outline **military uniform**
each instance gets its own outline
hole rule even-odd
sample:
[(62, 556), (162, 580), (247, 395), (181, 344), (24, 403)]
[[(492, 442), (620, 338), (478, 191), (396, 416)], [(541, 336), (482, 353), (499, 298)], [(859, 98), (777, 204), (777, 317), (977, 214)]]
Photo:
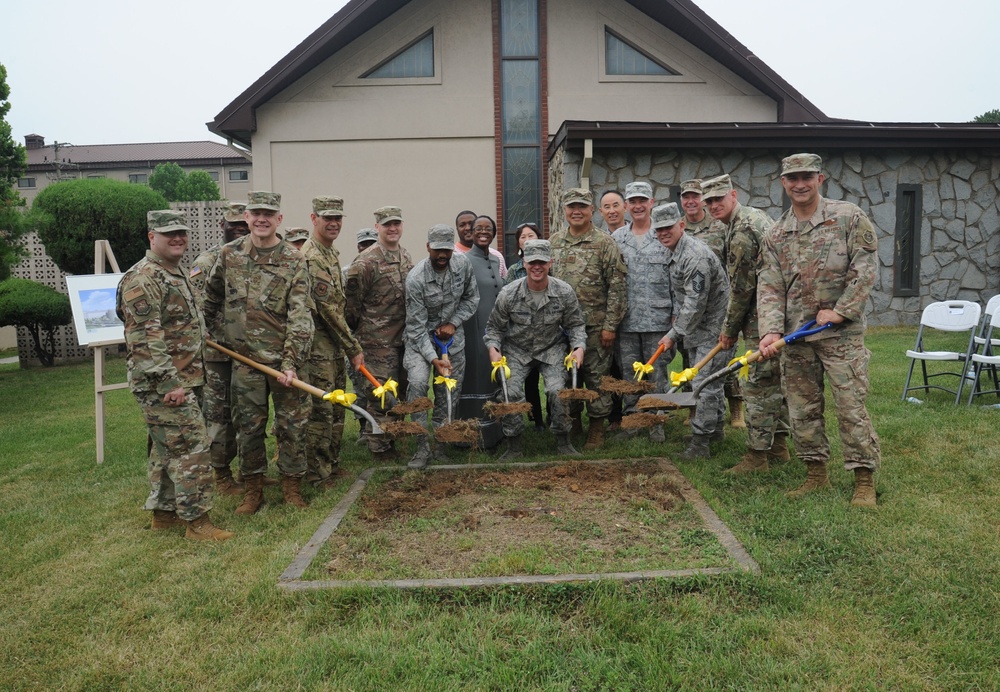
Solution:
[(715, 220), (706, 212), (701, 220), (697, 222), (689, 222), (685, 217), (685, 234), (700, 240), (710, 247), (723, 264), (726, 260), (724, 247), (725, 243), (725, 227), (716, 225)]

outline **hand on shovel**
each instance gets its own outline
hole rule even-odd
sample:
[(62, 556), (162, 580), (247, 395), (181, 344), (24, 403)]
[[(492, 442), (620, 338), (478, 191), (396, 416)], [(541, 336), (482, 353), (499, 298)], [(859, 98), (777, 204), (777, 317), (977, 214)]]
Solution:
[(433, 341), (441, 353), (441, 359), (433, 361), (435, 365), (442, 374), (434, 377), (434, 385), (443, 385), (446, 387), (447, 409), (447, 422), (452, 423), (452, 392), (457, 384), (457, 380), (450, 377), (451, 371), (450, 361), (448, 351), (454, 340), (454, 335), (445, 342), (439, 340), (436, 332), (432, 331), (430, 335)]
[(492, 364), (491, 381), (496, 382), (499, 380), (502, 388), (505, 403), (510, 403), (507, 387), (507, 380), (510, 376), (511, 372), (505, 357), (501, 355), (499, 350), (491, 347), (489, 351)]
[(363, 364), (359, 369), (373, 386), (372, 396), (380, 399), (380, 405), (383, 410), (387, 409), (385, 400), (386, 394), (391, 394), (394, 398), (398, 398), (398, 383), (390, 378), (386, 380), (384, 385), (380, 383), (368, 370)]

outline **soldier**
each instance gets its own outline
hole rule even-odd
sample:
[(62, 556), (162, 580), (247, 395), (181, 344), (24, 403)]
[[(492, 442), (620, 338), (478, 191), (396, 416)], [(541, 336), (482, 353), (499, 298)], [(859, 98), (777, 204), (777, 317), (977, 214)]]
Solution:
[(617, 190), (609, 190), (602, 195), (600, 199), (600, 210), (605, 223), (608, 234), (612, 234), (617, 230), (627, 225), (625, 197)]
[[(400, 207), (384, 206), (374, 211), (378, 242), (359, 256), (349, 268), (345, 291), (346, 297), (345, 316), (365, 354), (366, 367), (383, 385), (389, 377), (400, 384), (398, 395), (405, 398), (405, 378), (402, 364), (404, 327), (406, 314), (405, 291), (405, 278), (414, 265), (406, 249), (400, 246), (403, 224)], [(366, 443), (377, 461), (387, 461), (396, 458), (393, 442), (382, 437), (369, 436)], [(366, 408), (378, 420), (383, 421), (387, 419), (380, 400), (372, 395), (373, 387), (367, 380), (359, 382), (363, 386), (357, 393), (365, 399)]]
[[(726, 312), (729, 289), (728, 279), (719, 259), (706, 244), (685, 234), (683, 218), (675, 202), (655, 207), (652, 212), (652, 221), (660, 242), (671, 251), (669, 262), (673, 309), (672, 326), (659, 342), (670, 350), (680, 338), (691, 362), (699, 362), (716, 345)], [(703, 387), (691, 424), (693, 433), (688, 440), (689, 445), (680, 456), (684, 459), (708, 458), (710, 454), (709, 441), (723, 439), (723, 413), (722, 382), (717, 380)], [(726, 365), (731, 356), (732, 349), (722, 349), (699, 373), (692, 383), (696, 387), (702, 378), (706, 378)]]
[[(344, 217), (342, 197), (320, 196), (312, 200), (312, 233), (301, 248), (307, 263), (312, 287), (312, 315), (315, 331), (308, 364), (308, 382), (327, 391), (342, 390), (346, 388), (345, 354), (355, 371), (365, 362), (361, 347), (351, 333), (344, 318), (345, 301), (339, 255), (333, 243), (339, 235)], [(341, 405), (317, 399), (313, 401), (309, 422), (306, 428), (307, 471), (304, 480), (322, 489), (332, 487), (339, 472), (339, 457), (343, 436), (345, 409)]]
[(685, 234), (699, 239), (708, 244), (719, 257), (721, 262), (725, 262), (723, 255), (724, 238), (721, 234), (709, 232), (714, 219), (707, 213), (703, 199), (702, 189), (703, 184), (701, 179), (691, 179), (681, 182), (681, 205), (685, 215)]
[[(553, 263), (549, 240), (529, 240), (524, 246), (524, 260), (528, 273), (527, 277), (507, 285), (502, 289), (488, 320), (484, 341), (495, 367), (505, 357), (511, 373), (507, 380), (507, 392), (511, 403), (524, 401), (524, 383), (527, 373), (534, 367), (538, 367), (545, 384), (547, 399), (551, 404), (550, 429), (556, 437), (559, 454), (575, 456), (579, 454), (569, 440), (570, 424), (565, 405), (557, 394), (565, 387), (566, 334), (573, 358), (579, 366), (583, 364), (587, 338), (582, 310), (573, 288), (565, 282), (548, 275)], [(503, 433), (507, 441), (507, 449), (498, 459), (505, 461), (523, 456), (522, 437), (524, 426), (523, 415), (505, 415), (502, 421)]]
[(285, 227), (280, 234), (287, 242), (300, 251), (307, 240), (310, 236), (309, 232), (306, 228), (300, 227)]
[(378, 233), (372, 228), (365, 228), (358, 231), (356, 235), (356, 242), (357, 252), (359, 255), (378, 241)]
[(151, 443), (147, 472), (151, 491), (144, 507), (153, 511), (152, 530), (159, 530), (186, 523), (185, 537), (194, 540), (226, 540), (235, 535), (214, 526), (209, 517), (212, 504), (209, 440), (201, 407), (204, 373), (205, 328), (194, 295), (179, 263), (188, 246), (188, 228), (181, 213), (170, 210), (147, 212), (149, 248), (145, 257), (127, 271), (119, 284), (117, 295), (117, 314), (124, 321), (129, 385), (143, 413)]
[[(243, 494), (244, 486), (234, 480), (230, 463), (237, 455), (236, 434), (232, 419), (230, 392), (232, 361), (229, 357), (211, 348), (205, 348), (206, 383), (203, 408), (210, 442), (211, 463), (215, 474), (215, 488), (218, 493), (230, 495)], [(221, 244), (197, 256), (188, 276), (199, 309), (203, 309), (205, 283), (219, 255)], [(228, 243), (247, 235), (249, 231), (243, 215), (245, 204), (230, 202), (224, 210), (220, 223), (223, 233), (223, 243)]]
[(231, 388), (241, 470), (247, 491), (235, 513), (245, 515), (254, 514), (263, 503), (263, 483), (267, 465), (265, 446), (265, 428), (268, 418), (268, 395), (273, 399), (283, 497), (285, 502), (299, 508), (307, 507), (301, 496), (301, 482), (306, 470), (304, 454), (305, 430), (311, 407), (310, 396), (290, 384), (306, 366), (313, 335), (313, 323), (308, 305), (310, 288), (307, 264), (302, 255), (276, 233), (282, 219), (279, 193), (255, 191), (250, 193), (244, 214), (251, 234), (223, 247), (206, 284), (206, 317), (210, 332), (231, 349), (253, 360), (280, 370), (281, 376), (274, 378), (240, 362), (234, 362)]
[[(672, 310), (668, 264), (669, 253), (651, 231), (650, 211), (655, 204), (651, 185), (646, 182), (632, 182), (627, 185), (625, 196), (633, 221), (612, 234), (627, 267), (627, 310), (618, 330), (618, 359), (624, 372), (630, 373), (634, 362), (646, 362), (656, 349), (660, 338), (669, 329)], [(668, 367), (675, 353), (671, 350), (658, 359), (650, 378), (660, 386), (667, 381)], [(624, 411), (625, 415), (635, 413), (638, 395), (624, 396)], [(650, 430), (650, 440), (657, 442), (665, 441), (663, 427), (658, 425)], [(633, 437), (637, 431), (626, 431), (618, 435), (622, 438)]]
[[(554, 234), (550, 240), (554, 276), (571, 285), (577, 294), (586, 322), (588, 357), (579, 374), (588, 389), (598, 392), (601, 378), (608, 374), (618, 327), (626, 311), (626, 281), (627, 269), (617, 245), (611, 237), (596, 228), (592, 222), (594, 207), (590, 190), (575, 188), (566, 191), (562, 197), (563, 208), (569, 227)], [(598, 449), (604, 442), (604, 425), (611, 409), (611, 396), (604, 393), (588, 405), (590, 424), (584, 450)]]
[(833, 323), (834, 327), (787, 346), (781, 352), (781, 376), (785, 385), (796, 452), (809, 468), (806, 482), (788, 495), (798, 496), (830, 485), (827, 469), (830, 451), (825, 429), (823, 374), (829, 380), (837, 415), (845, 469), (855, 472), (855, 488), (851, 505), (875, 508), (876, 498), (873, 474), (880, 466), (880, 444), (865, 405), (869, 387), (868, 369), (870, 353), (864, 344), (865, 307), (878, 272), (876, 232), (869, 218), (854, 204), (822, 198), (819, 190), (824, 178), (820, 156), (802, 152), (783, 159), (781, 183), (792, 205), (765, 237), (762, 265), (758, 281), (758, 305), (762, 355), (769, 358), (779, 353), (773, 344), (787, 334), (813, 318), (819, 324)]
[[(455, 414), (465, 372), (465, 332), (460, 326), (475, 313), (479, 300), (479, 293), (472, 266), (464, 255), (454, 255), (455, 230), (446, 225), (436, 225), (428, 231), (427, 251), (429, 256), (418, 263), (406, 278), (406, 316), (404, 364), (407, 373), (409, 401), (427, 395), (433, 374), (455, 380), (451, 398), (452, 410), (447, 409), (448, 396), (446, 383), (433, 384), (434, 395), (433, 426), (437, 428)], [(425, 468), (435, 450), (441, 453), (436, 458), (443, 459), (443, 450), (436, 450), (430, 435), (419, 437), (416, 451), (407, 466), (412, 469)], [(436, 347), (432, 334), (440, 344), (447, 346), (448, 360), (443, 359), (440, 347)], [(421, 424), (426, 425), (426, 416), (422, 416)]]

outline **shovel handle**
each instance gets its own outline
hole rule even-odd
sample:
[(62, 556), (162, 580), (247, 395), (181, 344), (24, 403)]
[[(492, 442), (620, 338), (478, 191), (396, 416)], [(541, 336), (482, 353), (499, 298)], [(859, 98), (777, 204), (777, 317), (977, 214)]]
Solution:
[[(251, 359), (233, 351), (211, 340), (206, 340), (206, 344), (212, 348), (224, 354), (257, 370), (265, 373), (275, 378), (283, 377), (284, 373), (278, 370), (259, 363)], [(323, 390), (298, 379), (292, 378), (290, 385), (322, 399), (328, 393)]]
[(368, 380), (373, 386), (377, 388), (383, 386), (378, 381), (367, 369), (363, 364), (359, 368), (362, 373)]
[[(723, 346), (721, 342), (718, 342), (708, 353), (705, 357), (694, 365), (694, 370), (699, 371), (703, 368), (722, 350)], [(677, 386), (670, 389), (667, 393), (675, 393), (680, 389), (680, 385)]]
[(665, 346), (661, 343), (648, 361), (647, 361), (646, 365), (652, 365), (655, 363), (665, 350)]

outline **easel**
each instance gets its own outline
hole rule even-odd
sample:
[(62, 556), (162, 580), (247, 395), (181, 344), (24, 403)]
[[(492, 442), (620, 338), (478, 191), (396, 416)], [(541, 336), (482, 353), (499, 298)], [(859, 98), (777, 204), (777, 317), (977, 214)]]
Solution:
[[(105, 372), (104, 347), (124, 343), (124, 339), (100, 342), (94, 342), (89, 344), (94, 350), (95, 396), (96, 428), (96, 453), (97, 463), (103, 463), (104, 459), (105, 424), (104, 394), (109, 391), (128, 388), (128, 383), (104, 384), (104, 378)], [(120, 273), (120, 268), (108, 241), (103, 239), (95, 241), (95, 251), (94, 274), (105, 274), (108, 263), (114, 273)]]

